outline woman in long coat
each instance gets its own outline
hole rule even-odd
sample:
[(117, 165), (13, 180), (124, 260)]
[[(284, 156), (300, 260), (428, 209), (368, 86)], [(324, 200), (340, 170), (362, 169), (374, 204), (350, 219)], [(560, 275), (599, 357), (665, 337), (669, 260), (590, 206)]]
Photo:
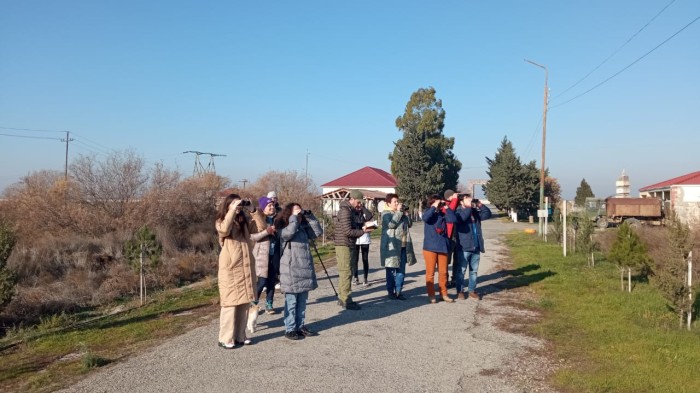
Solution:
[(253, 243), (250, 236), (251, 229), (255, 230), (250, 214), (241, 205), (242, 199), (236, 194), (230, 194), (225, 199), (218, 211), (215, 224), (218, 234), (221, 251), (219, 256), (218, 281), (221, 308), (220, 319), (219, 346), (230, 350), (237, 345), (250, 344), (245, 331), (249, 308), (255, 299), (255, 284), (257, 280), (255, 272), (255, 261), (252, 253)]
[(306, 305), (308, 298), (308, 292), (318, 287), (314, 266), (313, 257), (310, 248), (310, 242), (322, 234), (322, 228), (317, 220), (310, 211), (303, 211), (298, 203), (290, 203), (283, 209), (275, 223), (276, 227), (280, 234), (280, 241), (282, 248), (282, 254), (280, 264), (280, 279), (281, 287), (285, 295), (284, 321), (285, 325), (285, 337), (292, 340), (296, 340), (317, 334), (305, 326), (305, 319)]
[(416, 259), (411, 238), (409, 229), (412, 225), (410, 218), (405, 213), (403, 209), (403, 204), (399, 203), (398, 195), (393, 193), (388, 193), (385, 200), (387, 207), (382, 216), (382, 230), (380, 244), (380, 256), (381, 266), (385, 267), (386, 271), (386, 286), (389, 298), (395, 298), (401, 300), (406, 300), (406, 297), (401, 293), (404, 281), (406, 264), (411, 265), (416, 264)]

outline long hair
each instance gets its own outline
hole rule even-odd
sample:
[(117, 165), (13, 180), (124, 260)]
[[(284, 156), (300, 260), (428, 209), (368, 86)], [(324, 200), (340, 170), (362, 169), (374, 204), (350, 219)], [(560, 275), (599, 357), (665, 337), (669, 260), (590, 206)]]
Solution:
[[(237, 194), (229, 194), (224, 200), (224, 201), (220, 206), (216, 216), (216, 221), (223, 221), (228, 211), (230, 204), (236, 200), (242, 198)], [(243, 231), (246, 224), (246, 219), (244, 214), (242, 210), (236, 215), (234, 220), (239, 226), (240, 230)]]
[(241, 199), (241, 197), (237, 194), (229, 194), (220, 205), (218, 211), (217, 210), (216, 220), (223, 220), (225, 217), (228, 211), (230, 205), (233, 201), (237, 199)]
[[(277, 216), (275, 220), (275, 227), (278, 232), (289, 224), (289, 218), (293, 213), (293, 208), (296, 206), (302, 207), (297, 203), (293, 202), (287, 204)], [(302, 214), (298, 214), (298, 220), (301, 225), (304, 219)]]

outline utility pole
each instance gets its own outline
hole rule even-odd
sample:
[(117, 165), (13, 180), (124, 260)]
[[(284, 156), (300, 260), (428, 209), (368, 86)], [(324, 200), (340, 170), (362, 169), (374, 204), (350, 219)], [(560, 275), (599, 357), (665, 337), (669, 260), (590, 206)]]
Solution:
[[(547, 67), (536, 63), (527, 59), (523, 60), (540, 68), (544, 69), (545, 73), (544, 92), (543, 121), (542, 144), (542, 149), (540, 181), (540, 210), (544, 210), (544, 192), (545, 170), (546, 133), (546, 122), (547, 116), (548, 94), (548, 71)], [(543, 235), (543, 221), (541, 216), (540, 218), (538, 213), (539, 230), (539, 234)]]
[(305, 187), (308, 188), (308, 161), (310, 153), (309, 152), (307, 148), (306, 157), (305, 175)]
[(249, 180), (247, 179), (243, 179), (239, 181), (243, 183), (243, 191), (245, 191), (245, 187), (247, 182), (249, 182)]
[(69, 142), (73, 141), (75, 139), (70, 138), (69, 135), (69, 131), (65, 131), (66, 133), (66, 137), (65, 139), (61, 139), (61, 141), (66, 143), (65, 157), (64, 176), (64, 180), (67, 181), (67, 172), (68, 172), (67, 168), (68, 164), (68, 160)]

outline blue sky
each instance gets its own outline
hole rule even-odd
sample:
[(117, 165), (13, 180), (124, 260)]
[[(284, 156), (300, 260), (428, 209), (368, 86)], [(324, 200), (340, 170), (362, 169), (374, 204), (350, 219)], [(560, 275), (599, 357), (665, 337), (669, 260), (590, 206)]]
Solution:
[[(562, 185), (564, 197), (571, 198), (583, 177), (599, 197), (614, 193), (614, 181), (625, 168), (634, 189), (700, 169), (700, 20), (614, 78), (570, 103), (563, 103), (617, 73), (700, 16), (700, 2), (695, 0), (553, 1), (367, 1), (344, 2), (124, 1), (25, 1), (0, 3), (0, 128), (0, 133), (58, 139), (65, 134), (7, 129), (71, 130), (70, 156), (133, 149), (151, 163), (159, 162), (191, 174), (195, 156), (181, 154), (188, 149), (228, 155), (215, 160), (218, 173), (234, 180), (254, 179), (270, 170), (304, 170), (309, 150), (308, 172), (319, 185), (367, 165), (389, 170), (393, 144), (401, 135), (394, 126), (412, 92), (422, 87), (434, 86), (446, 112), (445, 134), (456, 138), (454, 152), (463, 164), (460, 181), (486, 177), (485, 156), (492, 157), (506, 135), (524, 161), (540, 160), (544, 71), (522, 61), (527, 58), (549, 67), (550, 107), (547, 122), (546, 165)], [(36, 169), (63, 169), (66, 145), (57, 140), (0, 136), (0, 190)], [(668, 8), (583, 82), (561, 94), (615, 52), (668, 4)]]

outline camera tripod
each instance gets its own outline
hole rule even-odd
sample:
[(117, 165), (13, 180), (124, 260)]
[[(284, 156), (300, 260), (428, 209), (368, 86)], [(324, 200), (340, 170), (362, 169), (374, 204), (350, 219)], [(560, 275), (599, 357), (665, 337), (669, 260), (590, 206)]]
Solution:
[(315, 240), (310, 240), (310, 243), (313, 247), (314, 251), (315, 251), (319, 261), (320, 262), (327, 277), (335, 294), (336, 297), (338, 297), (338, 294), (331, 279), (323, 262), (320, 256), (320, 254), (317, 248)]

